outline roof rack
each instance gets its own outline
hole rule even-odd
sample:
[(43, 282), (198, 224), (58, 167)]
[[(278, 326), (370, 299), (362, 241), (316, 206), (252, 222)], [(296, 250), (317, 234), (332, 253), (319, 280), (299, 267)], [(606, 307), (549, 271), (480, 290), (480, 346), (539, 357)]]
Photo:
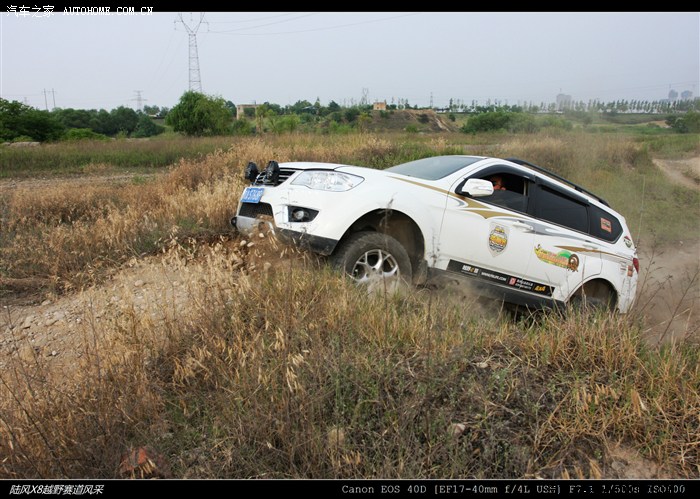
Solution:
[(610, 206), (608, 202), (599, 196), (587, 190), (575, 183), (545, 168), (518, 158), (511, 157), (503, 159), (521, 165), (527, 166), (563, 182), (578, 191), (590, 195), (606, 206)]

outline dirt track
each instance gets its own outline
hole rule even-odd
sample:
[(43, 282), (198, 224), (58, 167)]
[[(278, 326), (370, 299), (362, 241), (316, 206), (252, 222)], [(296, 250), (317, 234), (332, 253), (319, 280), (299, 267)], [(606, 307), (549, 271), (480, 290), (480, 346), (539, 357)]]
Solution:
[(678, 160), (671, 160), (655, 159), (654, 164), (674, 182), (696, 190), (700, 190), (700, 157)]

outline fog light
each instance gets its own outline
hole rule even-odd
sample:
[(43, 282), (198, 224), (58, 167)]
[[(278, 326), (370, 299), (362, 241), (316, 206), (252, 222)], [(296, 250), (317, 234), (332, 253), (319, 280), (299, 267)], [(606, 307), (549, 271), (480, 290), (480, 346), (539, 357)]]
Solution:
[(307, 212), (305, 210), (301, 209), (297, 209), (292, 212), (292, 218), (294, 221), (301, 222), (308, 218), (309, 216)]
[(319, 212), (315, 210), (308, 208), (293, 206), (289, 206), (289, 221), (298, 223), (303, 222), (309, 222), (313, 221)]

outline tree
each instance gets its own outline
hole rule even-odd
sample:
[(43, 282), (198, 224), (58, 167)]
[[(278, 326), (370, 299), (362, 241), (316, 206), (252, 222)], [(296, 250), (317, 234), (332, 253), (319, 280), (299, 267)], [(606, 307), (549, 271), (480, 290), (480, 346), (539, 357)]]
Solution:
[(296, 103), (288, 107), (288, 112), (295, 114), (307, 113), (309, 112), (314, 113), (315, 109), (311, 103), (307, 100), (298, 100)]
[(97, 111), (91, 111), (80, 109), (65, 108), (67, 109), (58, 109), (53, 112), (54, 116), (60, 121), (65, 128), (93, 128), (91, 124)]
[(222, 97), (213, 97), (194, 91), (187, 91), (181, 97), (177, 105), (171, 109), (166, 118), (166, 124), (171, 125), (176, 132), (181, 132), (191, 136), (198, 136), (224, 134), (228, 132), (232, 119), (232, 114)]
[(90, 124), (90, 128), (97, 133), (107, 135), (115, 135), (119, 132), (112, 115), (108, 111), (101, 109), (93, 115)]
[(0, 98), (0, 140), (13, 140), (19, 137), (29, 137), (36, 141), (58, 140), (62, 135), (64, 130), (63, 126), (56, 117), (47, 111), (41, 111), (16, 101), (10, 101)]
[(329, 113), (339, 112), (341, 109), (340, 105), (336, 103), (336, 102), (332, 100), (327, 106)]
[(122, 132), (129, 135), (136, 129), (139, 119), (138, 114), (131, 108), (121, 106), (109, 112), (112, 118), (114, 126), (118, 132)]
[(360, 114), (360, 111), (356, 108), (350, 108), (345, 110), (344, 115), (345, 120), (349, 123), (353, 123)]
[(133, 137), (141, 138), (153, 136), (161, 134), (165, 129), (164, 127), (153, 122), (153, 120), (146, 114), (141, 113), (139, 116), (137, 125), (135, 129), (132, 134)]

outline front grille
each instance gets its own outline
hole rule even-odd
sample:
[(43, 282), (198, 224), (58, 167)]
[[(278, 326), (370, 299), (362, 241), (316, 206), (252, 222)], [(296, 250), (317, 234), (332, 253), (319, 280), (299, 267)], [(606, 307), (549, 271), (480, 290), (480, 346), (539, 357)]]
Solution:
[(238, 216), (246, 217), (251, 218), (256, 218), (259, 216), (273, 216), (271, 205), (267, 203), (242, 203)]
[(292, 175), (299, 170), (290, 168), (280, 168), (279, 176), (277, 182), (273, 184), (273, 183), (265, 181), (265, 173), (264, 169), (261, 173), (259, 173), (256, 179), (253, 183), (253, 185), (259, 185), (278, 186), (284, 182)]

